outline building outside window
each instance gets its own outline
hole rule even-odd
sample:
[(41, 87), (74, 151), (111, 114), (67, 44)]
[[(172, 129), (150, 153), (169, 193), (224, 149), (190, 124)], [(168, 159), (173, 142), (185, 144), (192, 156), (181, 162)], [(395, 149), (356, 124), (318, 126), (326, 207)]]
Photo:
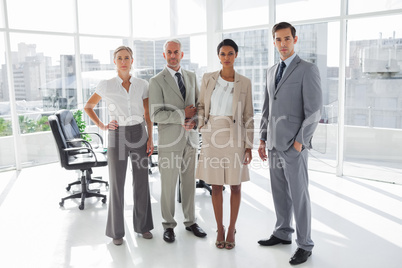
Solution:
[[(310, 168), (328, 172), (335, 172), (342, 161), (344, 174), (371, 178), (370, 168), (355, 175), (350, 167), (358, 163), (387, 168), (400, 172), (402, 129), (402, 30), (400, 26), (402, 1), (333, 0), (329, 1), (309, 0), (304, 1), (292, 0), (251, 0), (246, 2), (238, 0), (207, 1), (199, 0), (148, 0), (120, 0), (112, 2), (105, 0), (68, 0), (64, 1), (40, 0), (36, 1), (20, 0), (6, 1), (0, 0), (0, 12), (7, 15), (0, 18), (0, 129), (0, 143), (2, 148), (9, 148), (11, 155), (0, 155), (0, 170), (15, 166), (15, 152), (19, 151), (23, 165), (27, 166), (57, 161), (49, 139), (51, 135), (46, 117), (60, 109), (81, 109), (101, 79), (111, 78), (116, 75), (112, 54), (115, 48), (121, 45), (131, 46), (134, 53), (133, 75), (148, 80), (164, 68), (163, 45), (168, 38), (178, 38), (183, 44), (184, 57), (181, 66), (196, 73), (199, 84), (204, 73), (212, 67), (207, 64), (208, 56), (216, 54), (209, 42), (229, 38), (234, 39), (239, 46), (239, 53), (235, 69), (252, 80), (254, 109), (257, 118), (261, 111), (265, 86), (265, 75), (267, 68), (280, 59), (272, 43), (271, 28), (278, 21), (289, 21), (296, 26), (299, 41), (295, 48), (300, 57), (317, 65), (320, 71), (323, 91), (323, 112), (320, 124), (314, 137)], [(219, 9), (216, 28), (207, 28), (209, 15)], [(97, 111), (102, 120), (107, 120), (107, 115), (103, 102)], [(12, 133), (12, 114), (17, 118), (18, 133)], [(20, 140), (21, 150), (13, 147), (13, 140)], [(340, 42), (343, 35), (347, 47), (343, 50)], [(344, 140), (339, 140), (340, 127), (344, 132)], [(343, 150), (343, 158), (339, 159), (339, 150)], [(341, 9), (342, 5), (347, 7), (344, 15)], [(339, 118), (340, 111), (344, 111), (344, 118)], [(86, 116), (87, 124), (93, 126)], [(345, 100), (340, 100), (343, 91)], [(302, 8), (307, 12), (298, 12)], [(364, 31), (368, 26), (371, 31)]]

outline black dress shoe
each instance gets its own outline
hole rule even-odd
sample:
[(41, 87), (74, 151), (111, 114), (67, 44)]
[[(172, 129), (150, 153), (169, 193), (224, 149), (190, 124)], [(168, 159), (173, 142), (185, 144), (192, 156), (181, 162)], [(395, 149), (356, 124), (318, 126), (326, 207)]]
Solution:
[(291, 244), (291, 241), (283, 240), (274, 236), (275, 235), (270, 235), (272, 236), (268, 239), (264, 240), (259, 240), (258, 243), (263, 246), (271, 246), (279, 244)]
[(197, 225), (199, 224), (194, 223), (194, 224), (190, 226), (185, 228), (186, 230), (191, 231), (193, 232), (195, 236), (200, 237), (205, 237), (207, 234), (201, 229), (202, 228)]
[(173, 228), (168, 228), (166, 229), (165, 230), (163, 236), (164, 241), (168, 242), (169, 243), (174, 242), (175, 240), (175, 234), (173, 230)]
[(298, 247), (294, 254), (290, 259), (289, 263), (293, 265), (301, 264), (302, 263), (306, 262), (309, 256), (311, 256), (312, 252), (313, 251), (309, 251), (299, 248)]

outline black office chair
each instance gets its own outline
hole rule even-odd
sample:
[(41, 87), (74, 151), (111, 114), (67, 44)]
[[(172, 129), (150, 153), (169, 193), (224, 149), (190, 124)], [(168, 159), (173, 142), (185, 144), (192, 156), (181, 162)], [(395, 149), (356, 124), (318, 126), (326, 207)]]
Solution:
[(87, 143), (83, 142), (84, 145), (78, 146), (78, 141), (68, 141), (64, 135), (62, 128), (62, 124), (69, 121), (68, 120), (60, 122), (57, 115), (51, 115), (48, 119), (57, 147), (61, 166), (68, 170), (81, 170), (81, 177), (80, 181), (81, 187), (81, 191), (61, 199), (60, 206), (64, 206), (64, 201), (68, 199), (81, 198), (81, 203), (78, 209), (83, 210), (85, 206), (85, 198), (94, 197), (98, 197), (102, 198), (102, 202), (106, 204), (106, 195), (100, 194), (100, 190), (89, 190), (88, 186), (89, 182), (93, 181), (91, 177), (93, 167), (107, 166), (107, 154), (100, 152), (95, 152)]
[[(82, 147), (84, 145), (88, 146), (96, 152), (101, 153), (106, 153), (106, 149), (104, 149), (102, 136), (95, 132), (80, 132), (76, 121), (74, 118), (73, 113), (69, 110), (60, 110), (55, 113), (59, 121), (61, 129), (67, 142), (68, 148), (78, 147)], [(87, 142), (86, 140), (81, 137), (85, 134), (94, 135), (101, 141), (97, 144)], [(94, 177), (94, 179), (90, 178), (87, 182), (88, 184), (95, 183), (102, 183), (108, 186), (108, 182), (101, 180), (101, 177)], [(67, 185), (66, 190), (69, 191), (73, 185), (82, 184), (80, 179)], [(78, 151), (74, 151), (69, 154), (78, 154), (83, 152)], [(85, 149), (83, 153), (87, 152)]]

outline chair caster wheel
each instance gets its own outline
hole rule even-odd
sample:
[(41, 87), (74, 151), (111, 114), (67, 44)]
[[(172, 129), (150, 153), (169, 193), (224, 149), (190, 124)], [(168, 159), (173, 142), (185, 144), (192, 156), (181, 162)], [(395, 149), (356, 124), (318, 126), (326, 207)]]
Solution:
[(80, 204), (79, 207), (80, 210), (83, 210), (84, 208), (84, 204)]
[(64, 202), (62, 200), (60, 203), (59, 201), (59, 206), (62, 207), (64, 206)]
[(70, 191), (71, 187), (69, 186), (65, 188), (67, 189), (65, 190)]
[(101, 200), (104, 205), (106, 202), (106, 198), (104, 198)]

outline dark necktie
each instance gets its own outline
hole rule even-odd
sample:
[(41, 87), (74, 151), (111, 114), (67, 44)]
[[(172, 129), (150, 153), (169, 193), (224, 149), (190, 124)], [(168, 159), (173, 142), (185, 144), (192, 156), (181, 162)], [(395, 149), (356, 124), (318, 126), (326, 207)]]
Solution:
[(185, 100), (186, 95), (186, 91), (183, 81), (181, 74), (178, 72), (177, 71), (175, 75), (177, 76), (178, 81), (178, 85), (183, 98)]
[(275, 86), (276, 88), (278, 84), (282, 77), (284, 69), (285, 69), (286, 65), (283, 61), (282, 61), (279, 68), (277, 76), (275, 82)]

